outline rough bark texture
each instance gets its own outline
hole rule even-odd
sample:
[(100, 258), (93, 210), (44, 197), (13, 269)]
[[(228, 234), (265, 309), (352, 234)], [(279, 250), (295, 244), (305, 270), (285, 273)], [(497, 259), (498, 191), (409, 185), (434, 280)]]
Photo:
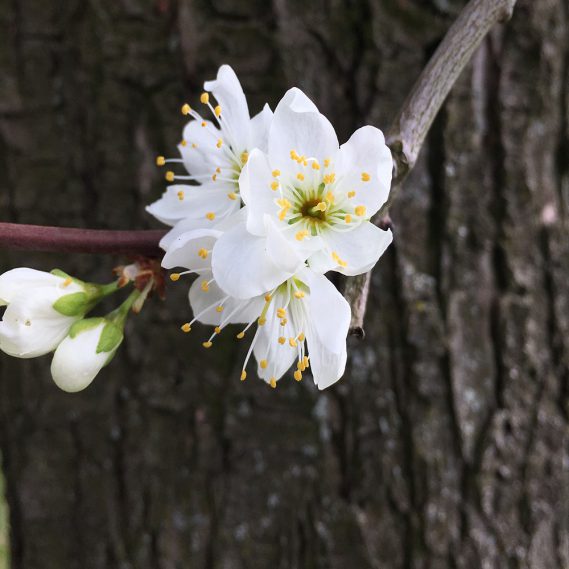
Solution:
[[(72, 396), (57, 391), (49, 377), (49, 360), (23, 361), (0, 358), (0, 440), (11, 519), (12, 566), (16, 569), (332, 568), (393, 569), (557, 569), (569, 566), (567, 465), (569, 346), (569, 8), (566, 0), (520, 0), (512, 21), (485, 41), (439, 116), (416, 168), (393, 209), (396, 240), (374, 274), (364, 342), (352, 339), (349, 370), (342, 382), (321, 395), (307, 382), (283, 381), (275, 392), (253, 378), (242, 384), (237, 377), (245, 346), (228, 336), (207, 352), (201, 348), (202, 329), (182, 336), (177, 327), (188, 315), (183, 283), (172, 287), (166, 304), (155, 303), (137, 317), (117, 358), (85, 393)], [(155, 154), (172, 152), (181, 132), (180, 104), (197, 100), (201, 84), (223, 61), (235, 65), (255, 111), (296, 83), (333, 119), (342, 140), (361, 123), (387, 127), (413, 82), (463, 3), (457, 0), (211, 0), (65, 0), (0, 0), (0, 215), (4, 221), (116, 228), (155, 227), (143, 208), (165, 185), (152, 163)], [(60, 268), (105, 281), (114, 262), (107, 258), (2, 253), (2, 267)]]

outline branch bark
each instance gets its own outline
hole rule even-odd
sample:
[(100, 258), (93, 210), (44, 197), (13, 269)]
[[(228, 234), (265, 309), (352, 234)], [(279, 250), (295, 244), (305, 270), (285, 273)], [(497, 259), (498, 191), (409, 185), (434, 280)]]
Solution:
[(57, 252), (99, 254), (112, 254), (130, 256), (141, 256), (154, 258), (162, 257), (163, 251), (159, 248), (158, 243), (166, 231), (162, 230), (117, 231), (74, 228), (66, 228), (8, 223), (0, 223), (0, 247), (9, 249), (30, 250), (42, 252)]
[[(427, 134), (437, 114), (459, 76), (485, 37), (497, 23), (507, 21), (511, 16), (517, 0), (470, 0), (450, 29), (419, 77), (388, 132), (386, 140), (394, 158), (394, 174), (391, 192), (388, 201), (371, 221), (381, 226), (403, 182), (414, 166)], [(347, 280), (344, 290), (345, 295), (352, 308), (351, 334), (363, 337), (363, 325), (370, 285), (371, 272)]]

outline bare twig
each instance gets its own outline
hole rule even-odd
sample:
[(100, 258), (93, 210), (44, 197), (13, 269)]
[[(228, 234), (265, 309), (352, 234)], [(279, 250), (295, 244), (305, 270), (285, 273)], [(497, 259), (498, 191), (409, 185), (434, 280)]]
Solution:
[(6, 223), (0, 223), (0, 249), (11, 249), (30, 250), (44, 252), (58, 252), (125, 255), (129, 256), (160, 257), (164, 254), (157, 244), (166, 231), (161, 230), (119, 231), (51, 227)]
[[(415, 84), (388, 132), (387, 141), (394, 159), (394, 176), (392, 188), (388, 201), (372, 221), (379, 225), (387, 213), (403, 181), (414, 166), (427, 134), (436, 116), (452, 87), (482, 41), (497, 22), (507, 21), (511, 16), (517, 0), (471, 0), (465, 7), (446, 35)], [(363, 336), (363, 325), (369, 288), (370, 273), (347, 280), (345, 295), (352, 308), (351, 334)]]

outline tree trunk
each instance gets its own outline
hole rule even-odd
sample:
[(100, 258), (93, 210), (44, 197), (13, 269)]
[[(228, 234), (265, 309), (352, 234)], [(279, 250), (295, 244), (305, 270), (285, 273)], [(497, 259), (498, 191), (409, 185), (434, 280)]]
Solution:
[[(487, 39), (453, 91), (430, 134), (420, 161), (392, 210), (396, 240), (375, 270), (364, 341), (350, 340), (350, 368), (340, 383), (320, 394), (307, 378), (301, 385), (287, 378), (274, 391), (252, 376), (242, 384), (238, 375), (246, 347), (227, 332), (211, 351), (200, 348), (206, 329), (196, 328), (189, 337), (178, 330), (190, 313), (183, 281), (169, 287), (167, 302), (153, 301), (131, 322), (124, 347), (88, 390), (75, 396), (61, 393), (50, 380), (48, 358), (26, 361), (0, 357), (0, 439), (11, 525), (11, 553), (13, 569), (333, 568), (392, 569), (558, 569), (569, 566), (567, 444), (569, 408), (569, 11), (568, 0), (520, 0), (513, 19)], [(299, 85), (334, 123), (343, 142), (356, 127), (370, 123), (386, 129), (416, 77), (464, 3), (460, 0), (251, 0), (148, 0), (84, 1), (0, 0), (0, 217), (6, 221), (111, 228), (157, 227), (143, 207), (162, 193), (166, 182), (154, 167), (155, 154), (174, 154), (185, 119), (178, 113), (182, 102), (197, 102), (203, 81), (213, 77), (219, 64), (232, 63), (243, 83), (253, 113), (268, 99), (273, 108), (288, 86)], [(118, 259), (2, 252), (2, 270), (22, 265), (45, 269), (57, 267), (85, 278), (107, 282)]]

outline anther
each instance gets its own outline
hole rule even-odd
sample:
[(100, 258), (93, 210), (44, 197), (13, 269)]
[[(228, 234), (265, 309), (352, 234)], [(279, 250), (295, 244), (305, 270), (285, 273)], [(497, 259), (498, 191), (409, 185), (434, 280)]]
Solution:
[(216, 311), (219, 313), (223, 312), (224, 308), (222, 305), (220, 305), (216, 307)]
[(266, 302), (270, 302), (272, 300), (272, 296), (270, 294), (266, 294), (264, 298), (264, 299)]
[(352, 221), (352, 216), (350, 214), (346, 214), (344, 218), (344, 221), (347, 223), (351, 223)]
[(371, 178), (369, 173), (365, 172), (362, 172), (361, 176), (361, 180), (364, 182), (366, 182), (370, 181)]
[(275, 181), (273, 181), (270, 185), (271, 190), (275, 191), (277, 190), (279, 186), (279, 182)]
[(203, 92), (200, 97), (200, 102), (203, 104), (208, 104), (209, 102), (209, 95), (207, 92)]
[(181, 329), (184, 333), (188, 333), (191, 331), (191, 327), (189, 323), (184, 323), (181, 327)]
[(215, 172), (212, 176), (212, 180), (215, 182), (217, 179), (217, 175)]
[(278, 308), (276, 312), (277, 316), (281, 319), (286, 317), (286, 310), (282, 308)]
[(282, 336), (278, 338), (278, 343), (282, 345), (284, 345), (286, 341), (286, 338)]
[(73, 282), (71, 277), (67, 277), (62, 284), (62, 287), (66, 288), (67, 287)]
[(331, 161), (332, 160), (328, 158), (324, 160), (324, 165), (325, 167), (329, 167)]
[(215, 213), (211, 212), (207, 212), (205, 216), (208, 220), (213, 221), (215, 218)]
[(207, 349), (208, 348), (209, 348), (213, 345), (211, 341), (207, 341), (202, 343), (202, 346)]
[(219, 105), (217, 105), (214, 109), (215, 116), (219, 118), (221, 114), (222, 110), (221, 106)]
[(164, 166), (165, 164), (165, 157), (163, 156), (160, 156), (156, 157), (156, 165), (159, 166)]
[(305, 334), (302, 332), (297, 336), (297, 340), (301, 342), (304, 342), (305, 338)]
[(289, 340), (289, 345), (294, 348), (298, 347), (297, 346), (297, 343), (295, 339), (296, 338), (290, 337)]
[(320, 170), (320, 164), (319, 166), (318, 162), (314, 161), (312, 164), (312, 168), (315, 170)]
[(170, 276), (170, 280), (174, 282), (178, 281), (180, 279), (181, 275), (178, 273), (171, 273)]
[(165, 179), (169, 182), (173, 182), (175, 178), (174, 172), (170, 171), (167, 171), (165, 175)]
[(242, 165), (245, 165), (247, 162), (249, 157), (249, 153), (247, 151), (243, 151), (240, 157)]
[(264, 317), (259, 317), (258, 321), (258, 325), (260, 326), (264, 326), (266, 323), (266, 318)]
[(273, 177), (277, 177), (280, 176), (281, 173), (280, 170), (276, 169), (272, 171), (272, 175)]
[(208, 256), (208, 250), (204, 248), (202, 248), (198, 250), (198, 256), (205, 260)]
[(301, 299), (305, 297), (305, 293), (302, 291), (295, 291), (294, 294), (295, 298), (300, 299)]
[(187, 141), (183, 139), (183, 140), (180, 141), (180, 145), (183, 147), (187, 146)]
[(284, 327), (284, 325), (285, 327), (288, 321), (286, 318), (284, 318), (280, 321), (280, 325)]
[(201, 127), (204, 128), (208, 125), (207, 124), (206, 121), (202, 121), (201, 123)]
[(177, 194), (178, 199), (181, 201), (185, 200), (184, 199), (184, 192), (182, 191), (178, 191)]
[(312, 208), (315, 212), (318, 211), (324, 212), (326, 211), (328, 206), (326, 202), (320, 202), (313, 208)]
[(304, 179), (304, 175), (302, 173), (298, 173), (296, 177), (297, 177), (298, 180), (303, 181)]
[(366, 213), (366, 207), (362, 205), (358, 205), (360, 206), (356, 206), (354, 212), (355, 210), (356, 215), (360, 216), (364, 216)]
[(336, 177), (335, 173), (331, 173), (329, 174), (324, 176), (323, 180), (325, 184), (333, 184), (335, 181), (335, 177)]
[(347, 193), (347, 197), (350, 198), (351, 198), (355, 197), (356, 193), (356, 192), (352, 190)]
[(274, 377), (272, 377), (269, 383), (272, 388), (275, 389), (277, 385), (276, 378)]
[(240, 378), (241, 381), (245, 381), (247, 377), (247, 373), (244, 369), (241, 373)]
[(300, 370), (296, 370), (293, 375), (295, 380), (297, 381), (301, 381), (302, 379), (302, 373)]
[(218, 335), (220, 334), (222, 329), (220, 328), (222, 327), (217, 326), (214, 328), (214, 332)]
[(218, 149), (222, 147), (223, 141), (220, 137), (217, 141), (216, 146)]
[(209, 290), (209, 283), (206, 281), (202, 281), (201, 286), (202, 291), (204, 292), (208, 292)]
[(259, 365), (261, 368), (262, 369), (266, 369), (268, 366), (268, 361), (265, 359), (261, 360), (260, 359)]
[(186, 103), (181, 107), (181, 111), (183, 115), (187, 115), (191, 113), (191, 109), (190, 105)]
[(238, 339), (243, 339), (245, 337), (245, 333), (243, 332), (241, 332), (236, 335), (237, 340)]
[(194, 149), (198, 148), (198, 145), (195, 143), (193, 143), (192, 142), (191, 147)]
[(306, 237), (309, 235), (309, 231), (307, 230), (299, 230), (295, 235), (296, 240), (301, 241), (303, 241), (305, 237)]
[(228, 198), (232, 200), (236, 200), (237, 198), (237, 194), (235, 192), (231, 192), (227, 194)]

